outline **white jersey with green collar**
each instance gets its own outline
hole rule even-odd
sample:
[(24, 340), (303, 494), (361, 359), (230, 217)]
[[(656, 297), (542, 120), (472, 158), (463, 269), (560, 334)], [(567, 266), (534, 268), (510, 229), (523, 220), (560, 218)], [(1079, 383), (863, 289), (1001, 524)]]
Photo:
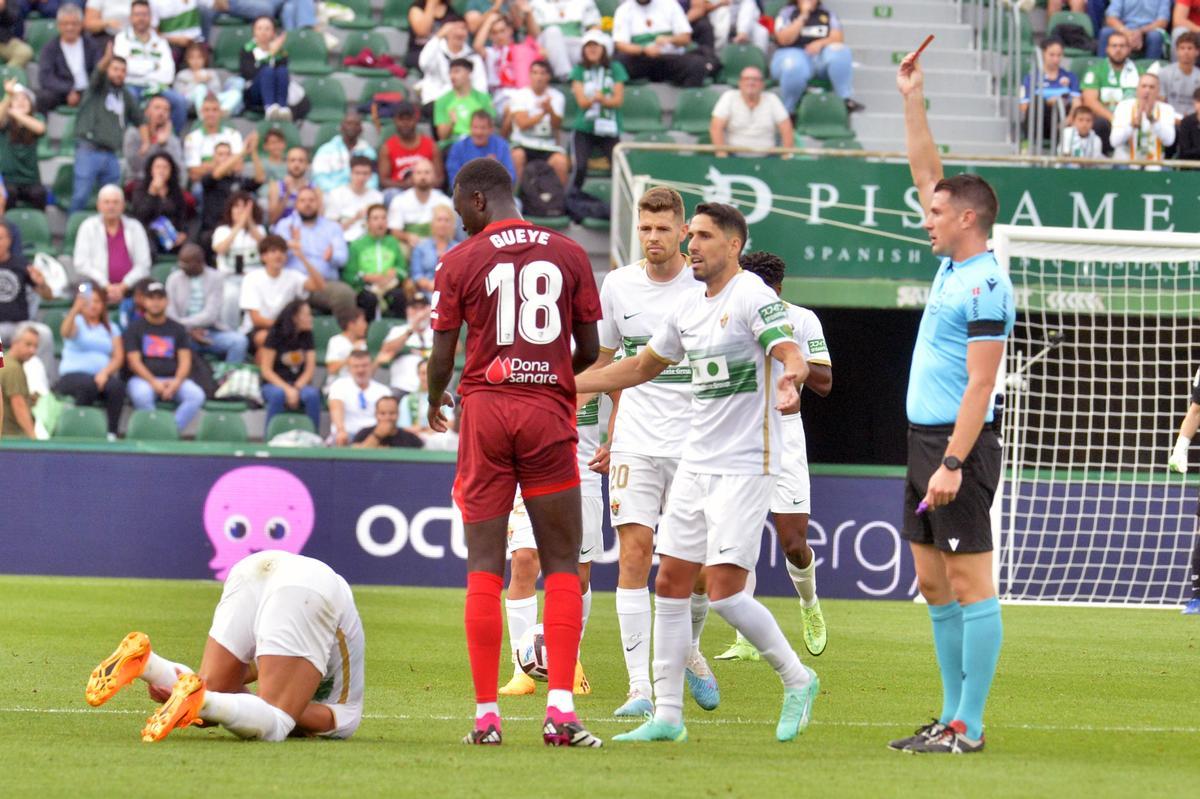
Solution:
[[(806, 362), (812, 364), (832, 366), (830, 355), (825, 339), (822, 326), (816, 314), (809, 309), (785, 302), (793, 332), (793, 338), (800, 347)], [(801, 421), (801, 415), (799, 411), (795, 414), (783, 415), (783, 421), (789, 423)]]
[(580, 492), (582, 497), (603, 497), (602, 475), (591, 470), (588, 465), (600, 444), (599, 412), (602, 395), (597, 395), (577, 411), (577, 424), (578, 436), (577, 459), (580, 476)]
[[(689, 265), (685, 265), (679, 274), (669, 282), (657, 282), (648, 277), (645, 260), (613, 271), (605, 277), (600, 292), (603, 317), (598, 326), (600, 347), (621, 357), (631, 357), (637, 354), (664, 325), (668, 316), (685, 293), (704, 286), (697, 282)], [(612, 452), (679, 459), (690, 426), (691, 406), (691, 371), (686, 360), (670, 367), (653, 380), (622, 392), (613, 433)]]
[(758, 277), (740, 270), (715, 297), (707, 297), (702, 283), (686, 293), (664, 325), (647, 345), (654, 355), (669, 363), (679, 363), (686, 355), (692, 370), (692, 420), (679, 467), (696, 473), (754, 475), (780, 473), (781, 415), (775, 408), (776, 401), (774, 380), (780, 375), (768, 353), (779, 343), (794, 341), (788, 308)]

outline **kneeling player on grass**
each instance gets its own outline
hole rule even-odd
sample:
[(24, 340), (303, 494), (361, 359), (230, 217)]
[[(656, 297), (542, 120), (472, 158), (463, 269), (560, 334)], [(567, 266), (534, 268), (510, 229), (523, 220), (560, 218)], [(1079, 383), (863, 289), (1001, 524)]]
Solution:
[[(744, 216), (730, 205), (698, 204), (690, 228), (689, 259), (699, 285), (686, 292), (642, 351), (604, 368), (578, 377), (580, 394), (619, 390), (649, 381), (686, 355), (692, 368), (692, 420), (658, 531), (654, 640), (655, 716), (633, 731), (614, 737), (623, 741), (686, 741), (682, 715), (684, 671), (691, 646), (690, 596), (701, 567), (706, 565), (709, 606), (757, 647), (782, 679), (785, 697), (775, 735), (782, 741), (791, 740), (808, 725), (819, 686), (816, 674), (802, 664), (768, 609), (744, 592), (747, 575), (757, 564), (768, 507), (780, 472), (781, 412), (795, 413), (808, 368), (794, 340), (785, 307), (758, 278), (741, 271), (737, 260), (748, 234)], [(772, 364), (777, 360), (784, 366), (777, 385)]]
[[(93, 670), (84, 695), (89, 704), (99, 707), (135, 678), (149, 683), (151, 697), (164, 703), (148, 720), (142, 731), (143, 742), (159, 741), (174, 730), (203, 722), (221, 724), (239, 737), (280, 742), (293, 733), (348, 739), (362, 720), (364, 635), (350, 588), (342, 577), (321, 561), (281, 551), (263, 551), (246, 557), (231, 569), (214, 615), (198, 674), (153, 652), (147, 634), (131, 632), (110, 656)], [(244, 685), (258, 681), (258, 695), (245, 692)]]
[(469, 161), (456, 175), (453, 201), (471, 238), (445, 255), (436, 273), (433, 312), (434, 345), (428, 368), (429, 424), (437, 432), (449, 429), (440, 407), (453, 401), (445, 391), (452, 377), (460, 327), (467, 323), (466, 362), (459, 385), (462, 402), (455, 499), (463, 514), (468, 552), (465, 628), (476, 698), (475, 728), (462, 740), (468, 744), (500, 744), (502, 731), (496, 692), (504, 626), (500, 600), (506, 557), (507, 521), (519, 486), (531, 521), (545, 586), (544, 629), (548, 660), (548, 694), (543, 739), (548, 745), (597, 747), (602, 743), (579, 723), (574, 711), (572, 689), (582, 624), (582, 599), (577, 571), (582, 534), (580, 476), (576, 460), (575, 375), (593, 363), (598, 353), (599, 298), (586, 252), (567, 237), (524, 221), (516, 207), (510, 175), (497, 161), (482, 158)]
[[(783, 417), (782, 433), (783, 437), (782, 470), (770, 506), (778, 539), (786, 560), (786, 568), (801, 599), (801, 616), (804, 623), (803, 639), (810, 654), (818, 657), (825, 650), (827, 639), (826, 625), (815, 590), (815, 556), (806, 539), (810, 510), (810, 486), (805, 433), (800, 411)], [(832, 390), (832, 367), (821, 324), (811, 310), (785, 302), (795, 341), (800, 346), (810, 371), (803, 386), (824, 397)], [(784, 260), (773, 254), (760, 251), (742, 254), (740, 261), (742, 269), (760, 277), (777, 295), (781, 294), (786, 267)], [(715, 656), (719, 660), (759, 660), (760, 654), (740, 633), (725, 653)], [(753, 596), (756, 580), (752, 570), (747, 577), (746, 593)]]

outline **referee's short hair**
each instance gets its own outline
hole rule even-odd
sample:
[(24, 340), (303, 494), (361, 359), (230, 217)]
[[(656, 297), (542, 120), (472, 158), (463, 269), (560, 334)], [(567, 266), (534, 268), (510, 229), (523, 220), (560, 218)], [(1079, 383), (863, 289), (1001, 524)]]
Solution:
[(998, 215), (999, 206), (995, 191), (987, 181), (977, 175), (964, 173), (941, 179), (934, 187), (934, 193), (945, 191), (955, 204), (969, 208), (975, 212), (978, 227), (986, 233), (990, 232)]
[(681, 222), (684, 218), (684, 203), (680, 194), (675, 190), (667, 187), (657, 186), (646, 191), (638, 201), (638, 211), (651, 213), (670, 212)]
[(739, 264), (742, 269), (756, 275), (768, 286), (774, 289), (781, 288), (786, 271), (786, 265), (782, 258), (772, 253), (764, 251), (753, 251), (744, 253), (739, 257)]
[(731, 205), (719, 203), (702, 203), (696, 206), (694, 214), (708, 216), (726, 236), (738, 238), (743, 248), (748, 240), (748, 228), (743, 214)]
[(482, 157), (470, 160), (460, 169), (455, 178), (455, 185), (461, 187), (466, 194), (480, 193), (489, 198), (505, 193), (510, 196), (514, 193), (512, 179), (507, 169), (498, 160)]

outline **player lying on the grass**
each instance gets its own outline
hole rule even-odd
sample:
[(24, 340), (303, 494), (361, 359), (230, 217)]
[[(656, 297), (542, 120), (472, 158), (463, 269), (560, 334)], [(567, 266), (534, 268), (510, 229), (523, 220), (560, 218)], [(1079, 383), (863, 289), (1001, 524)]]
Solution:
[[(804, 624), (803, 639), (808, 650), (814, 656), (822, 655), (827, 643), (826, 623), (816, 594), (815, 557), (806, 537), (810, 511), (810, 484), (805, 434), (801, 413), (783, 416), (782, 470), (771, 500), (770, 507), (778, 540), (785, 557), (786, 569), (801, 600), (801, 616)], [(830, 356), (820, 321), (812, 310), (784, 302), (793, 330), (793, 336), (802, 351), (810, 372), (803, 386), (823, 397), (831, 392), (833, 380)], [(739, 258), (742, 269), (756, 275), (777, 294), (781, 294), (786, 265), (781, 258), (768, 252), (746, 252)], [(718, 660), (759, 660), (760, 654), (740, 633), (726, 652), (716, 656)], [(747, 575), (746, 594), (753, 596), (756, 584), (755, 571)]]
[[(1186, 474), (1188, 470), (1188, 449), (1200, 424), (1200, 368), (1192, 381), (1190, 403), (1186, 414), (1180, 426), (1178, 437), (1167, 465), (1170, 469), (1180, 474)], [(1197, 534), (1194, 541), (1191, 559), (1192, 596), (1181, 612), (1185, 615), (1200, 615), (1200, 501), (1197, 505)]]
[(498, 744), (502, 741), (497, 688), (503, 631), (500, 599), (506, 562), (507, 523), (519, 485), (530, 518), (545, 580), (544, 636), (548, 661), (548, 696), (542, 740), (549, 745), (594, 747), (602, 745), (576, 718), (572, 689), (582, 625), (582, 598), (577, 571), (582, 534), (580, 475), (576, 459), (575, 376), (593, 363), (599, 350), (595, 323), (601, 312), (589, 258), (579, 245), (559, 233), (524, 222), (515, 204), (510, 174), (495, 160), (480, 158), (470, 161), (456, 174), (453, 202), (471, 238), (445, 255), (436, 273), (433, 309), (434, 346), (428, 364), (429, 424), (438, 433), (450, 427), (441, 407), (454, 401), (445, 392), (452, 376), (460, 329), (467, 323), (466, 362), (459, 385), (462, 402), (455, 500), (463, 515), (468, 553), (465, 628), (476, 702), (474, 729), (462, 740), (468, 744)]
[[(686, 358), (649, 381), (623, 392), (611, 420), (612, 443), (609, 487), (611, 519), (619, 541), (619, 564), (616, 607), (629, 684), (627, 700), (613, 712), (615, 716), (639, 718), (654, 711), (650, 666), (651, 602), (648, 584), (652, 561), (654, 530), (659, 523), (691, 421), (691, 371)], [(671, 188), (653, 187), (638, 200), (637, 232), (644, 259), (607, 274), (601, 289), (600, 353), (593, 370), (611, 364), (619, 351), (621, 357), (634, 357), (661, 327), (682, 296), (697, 287), (693, 271), (681, 249), (688, 232), (682, 196)], [(691, 592), (692, 646), (684, 674), (693, 697), (703, 709), (714, 710), (721, 700), (717, 682), (698, 647), (709, 604), (701, 578)]]
[(909, 54), (898, 67), (897, 84), (904, 101), (908, 160), (934, 254), (942, 258), (920, 324), (911, 362), (906, 408), (908, 423), (908, 455), (902, 537), (910, 542), (919, 589), (927, 602), (943, 687), (942, 715), (910, 736), (890, 742), (889, 747), (913, 753), (969, 753), (983, 750), (983, 712), (1001, 649), (1002, 633), (1001, 612), (993, 582), (991, 507), (1001, 474), (1001, 444), (995, 426), (994, 383), (1016, 315), (1012, 284), (988, 248), (988, 239), (999, 208), (993, 188), (978, 176), (963, 173), (946, 179), (926, 115), (922, 70), (915, 54)]
[[(343, 578), (319, 560), (280, 551), (262, 551), (244, 558), (231, 569), (214, 615), (198, 673), (153, 651), (147, 634), (133, 631), (91, 674), (84, 694), (89, 705), (100, 706), (136, 678), (148, 682), (151, 698), (163, 703), (142, 729), (143, 741), (159, 741), (173, 730), (204, 722), (222, 725), (239, 737), (281, 742), (292, 733), (348, 739), (361, 721), (364, 682), (364, 633), (351, 590)], [(258, 681), (258, 695), (246, 692), (244, 685)]]
[[(579, 375), (577, 388), (582, 394), (630, 388), (650, 380), (688, 355), (692, 373), (692, 422), (658, 533), (659, 567), (655, 582), (654, 661), (656, 704), (654, 717), (634, 730), (613, 739), (630, 741), (685, 741), (687, 734), (682, 715), (683, 674), (691, 642), (690, 594), (702, 566), (706, 566), (711, 608), (750, 640), (777, 671), (784, 685), (784, 701), (775, 736), (782, 741), (791, 740), (807, 726), (819, 684), (816, 674), (802, 664), (767, 608), (744, 592), (747, 574), (756, 567), (767, 510), (780, 470), (781, 412), (794, 413), (799, 407), (799, 391), (809, 371), (791, 330), (786, 308), (758, 277), (741, 271), (737, 260), (748, 234), (745, 219), (734, 207), (713, 203), (698, 204), (690, 226), (689, 258), (696, 278), (704, 283), (688, 291), (642, 351), (603, 369)], [(783, 363), (783, 373), (775, 383), (773, 361)]]

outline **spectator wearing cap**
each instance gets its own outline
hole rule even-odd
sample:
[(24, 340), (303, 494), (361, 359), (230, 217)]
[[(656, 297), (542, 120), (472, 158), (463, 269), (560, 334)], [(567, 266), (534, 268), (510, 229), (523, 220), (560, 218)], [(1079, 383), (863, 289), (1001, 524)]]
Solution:
[(157, 400), (179, 403), (175, 415), (176, 427), (182, 432), (199, 411), (205, 400), (205, 392), (189, 378), (193, 356), (188, 333), (183, 325), (167, 317), (168, 302), (165, 285), (155, 281), (146, 286), (143, 317), (133, 320), (124, 333), (124, 345), (128, 370), (131, 376), (128, 382), (128, 394), (135, 409), (153, 410)]
[(362, 350), (355, 350), (349, 354), (348, 363), (349, 374), (336, 380), (329, 389), (328, 401), (331, 426), (330, 434), (335, 446), (341, 447), (348, 446), (360, 431), (373, 426), (375, 421), (374, 407), (379, 399), (393, 395), (389, 387), (373, 379), (374, 366), (370, 354)]
[(399, 400), (394, 396), (389, 394), (376, 400), (373, 426), (361, 429), (354, 438), (352, 446), (356, 448), (395, 448), (400, 447), (419, 448), (424, 445), (419, 437), (398, 427), (399, 409)]
[(410, 299), (406, 311), (406, 324), (391, 328), (382, 345), (375, 362), (377, 366), (390, 365), (390, 386), (402, 396), (417, 391), (420, 385), (417, 367), (432, 351), (434, 333), (431, 326), (431, 296), (423, 291), (416, 291)]
[(397, 241), (389, 232), (387, 209), (381, 204), (373, 204), (367, 209), (365, 233), (350, 245), (348, 259), (343, 275), (345, 282), (356, 291), (357, 305), (373, 320), (382, 304), (387, 316), (402, 316), (406, 303), (406, 292), (410, 288), (407, 257)]
[[(356, 157), (369, 158), (373, 163), (377, 158), (377, 153), (374, 147), (362, 137), (363, 125), (361, 116), (356, 112), (351, 111), (345, 115), (339, 127), (339, 135), (320, 145), (314, 155), (312, 163), (312, 179), (315, 186), (325, 194), (350, 184), (352, 159)], [(378, 189), (378, 181), (373, 172), (369, 177), (368, 185), (372, 189)]]
[(490, 95), (474, 87), (471, 77), (474, 67), (468, 59), (454, 59), (450, 66), (450, 89), (437, 98), (433, 108), (434, 129), (439, 139), (449, 141), (468, 134), (472, 114), (478, 110), (484, 110), (495, 117), (495, 111)]
[[(790, 117), (782, 102), (776, 95), (764, 92), (765, 82), (761, 69), (754, 66), (747, 66), (740, 72), (738, 87), (724, 92), (713, 109), (710, 125), (710, 137), (715, 147), (724, 145), (762, 149), (778, 146), (790, 148), (794, 146), (794, 128)], [(717, 150), (717, 157), (727, 157), (728, 151)], [(737, 153), (746, 157), (755, 153)]]
[(1196, 67), (1197, 58), (1200, 53), (1200, 35), (1186, 31), (1176, 39), (1172, 50), (1176, 60), (1158, 70), (1163, 99), (1175, 109), (1177, 115), (1181, 117), (1191, 113), (1194, 92), (1200, 88), (1200, 69)]
[(486, 70), (479, 56), (471, 47), (467, 39), (468, 35), (466, 23), (458, 20), (445, 23), (421, 50), (419, 62), (422, 77), (417, 87), (427, 115), (432, 115), (434, 102), (457, 87), (452, 73), (455, 67), (466, 68), (466, 73), (457, 84), (460, 94), (465, 94), (470, 90), (486, 96), (488, 88)]
[(71, 214), (84, 209), (95, 186), (116, 184), (120, 182), (121, 168), (117, 155), (122, 148), (126, 127), (140, 124), (141, 114), (136, 99), (125, 85), (126, 63), (124, 59), (114, 56), (110, 45), (94, 71), (79, 106), (75, 127), (76, 145), (74, 164), (74, 179), (70, 209)]
[(532, 17), (539, 31), (537, 39), (553, 69), (556, 79), (568, 80), (574, 66), (580, 63), (582, 49), (586, 33), (600, 26), (602, 17), (594, 0), (532, 0), (530, 7)]
[(492, 115), (485, 110), (479, 109), (472, 114), (469, 135), (462, 137), (447, 148), (446, 165), (448, 184), (453, 187), (456, 174), (467, 162), (480, 157), (492, 158), (504, 165), (515, 183), (517, 178), (509, 143), (496, 133)]
[(794, 112), (813, 78), (826, 78), (831, 82), (835, 94), (842, 98), (849, 112), (860, 111), (864, 107), (853, 99), (853, 61), (851, 52), (845, 44), (841, 23), (836, 14), (827, 8), (818, 0), (795, 0), (782, 8), (775, 21), (774, 34), (778, 47), (771, 61), (770, 74), (779, 84), (784, 105), (790, 114)]
[(224, 277), (218, 270), (206, 268), (203, 249), (198, 244), (188, 243), (181, 248), (179, 256), (179, 269), (172, 272), (165, 283), (168, 300), (167, 315), (187, 330), (194, 348), (201, 354), (210, 354), (222, 357), (227, 364), (242, 364), (245, 359), (249, 343), (245, 334), (227, 328), (221, 320), (224, 297)]
[(1108, 37), (1116, 31), (1126, 36), (1132, 54), (1136, 57), (1159, 60), (1163, 55), (1167, 29), (1171, 16), (1172, 0), (1112, 0), (1105, 11), (1104, 25), (1099, 34), (1097, 55), (1106, 55)]
[(98, 215), (89, 217), (82, 222), (77, 232), (73, 255), (74, 272), (81, 278), (90, 280), (104, 288), (109, 302), (118, 303), (132, 285), (149, 275), (151, 260), (150, 245), (144, 228), (137, 220), (124, 214), (125, 200), (122, 190), (114, 185), (106, 185), (100, 190), (97, 201)]
[(689, 52), (686, 48), (692, 43), (692, 28), (683, 9), (676, 0), (626, 0), (616, 10), (613, 20), (613, 34), (618, 60), (623, 64), (632, 80), (644, 79), (669, 82), (683, 87), (700, 87), (705, 79), (714, 75), (719, 65), (712, 57), (696, 51)]
[(434, 168), (436, 185), (441, 185), (445, 178), (441, 150), (430, 136), (420, 133), (417, 127), (420, 120), (420, 109), (409, 101), (400, 101), (395, 107), (393, 114), (395, 133), (385, 141), (379, 152), (378, 170), (380, 187), (385, 190), (406, 190), (412, 186), (412, 170), (417, 161), (423, 158), (429, 160)]
[(448, 204), (439, 204), (433, 208), (429, 236), (420, 240), (413, 250), (410, 272), (412, 283), (418, 290), (429, 293), (433, 292), (436, 267), (446, 252), (455, 246), (456, 218), (453, 208)]
[(612, 40), (599, 30), (589, 30), (583, 37), (579, 63), (573, 67), (570, 75), (571, 87), (577, 106), (574, 129), (575, 188), (582, 188), (588, 172), (588, 162), (595, 152), (611, 161), (612, 153), (621, 133), (621, 111), (628, 74), (623, 64), (611, 60), (609, 49)]
[(56, 16), (58, 35), (43, 47), (38, 57), (38, 69), (39, 87), (37, 94), (37, 107), (40, 112), (47, 113), (62, 105), (74, 108), (78, 107), (88, 86), (89, 78), (103, 54), (103, 46), (90, 37), (82, 37), (83, 15), (79, 5), (64, 4), (59, 7)]
[(0, 438), (36, 438), (35, 423), (31, 412), (36, 399), (31, 392), (25, 373), (25, 364), (35, 357), (39, 344), (39, 334), (33, 326), (25, 325), (19, 328), (10, 342), (0, 367), (0, 396), (2, 400), (0, 407)]
[(34, 54), (32, 48), (17, 35), (22, 19), (22, 15), (16, 0), (0, 0), (0, 61), (5, 62), (7, 66), (15, 68), (22, 68), (32, 60)]

